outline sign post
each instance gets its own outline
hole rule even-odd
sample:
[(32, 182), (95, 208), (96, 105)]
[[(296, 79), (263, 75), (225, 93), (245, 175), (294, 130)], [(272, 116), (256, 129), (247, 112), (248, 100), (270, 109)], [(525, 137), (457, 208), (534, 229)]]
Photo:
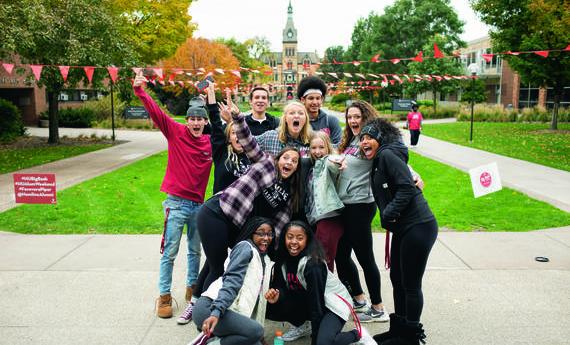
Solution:
[(13, 174), (15, 198), (16, 203), (41, 204), (56, 204), (56, 187), (55, 174)]

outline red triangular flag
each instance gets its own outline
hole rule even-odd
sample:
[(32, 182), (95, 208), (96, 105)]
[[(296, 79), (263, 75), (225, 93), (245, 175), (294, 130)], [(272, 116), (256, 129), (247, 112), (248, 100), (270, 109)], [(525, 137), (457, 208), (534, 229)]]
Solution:
[(488, 63), (491, 62), (492, 59), (494, 55), (492, 54), (482, 54), (482, 58)]
[(445, 55), (441, 52), (436, 43), (434, 43), (434, 57), (437, 58), (443, 58), (444, 56)]
[(413, 58), (413, 61), (419, 62), (423, 62), (423, 53), (421, 50), (417, 55), (417, 56)]
[(163, 72), (162, 68), (153, 68), (154, 73), (161, 79), (163, 79)]
[(398, 64), (400, 61), (400, 59), (395, 58), (390, 60), (393, 64)]
[(548, 57), (549, 53), (549, 51), (535, 51), (534, 53), (541, 56), (545, 58)]
[(67, 79), (70, 67), (68, 66), (58, 66), (61, 74), (64, 81), (65, 83), (67, 80)]
[(373, 56), (370, 61), (373, 62), (379, 62), (379, 60), (380, 54), (377, 54)]
[(570, 44), (563, 50), (566, 51), (570, 51)]
[(93, 75), (95, 68), (96, 67), (89, 66), (85, 66), (84, 69), (86, 75), (89, 82), (90, 83), (91, 83)]
[(5, 70), (6, 70), (9, 75), (11, 75), (12, 71), (14, 67), (14, 64), (3, 63), (2, 65)]
[(43, 65), (30, 65), (30, 69), (31, 68), (34, 75), (37, 81), (41, 80), (40, 79), (41, 74), (43, 67)]
[(118, 73), (119, 68), (115, 67), (107, 67), (108, 72), (112, 82), (115, 83), (117, 79)]

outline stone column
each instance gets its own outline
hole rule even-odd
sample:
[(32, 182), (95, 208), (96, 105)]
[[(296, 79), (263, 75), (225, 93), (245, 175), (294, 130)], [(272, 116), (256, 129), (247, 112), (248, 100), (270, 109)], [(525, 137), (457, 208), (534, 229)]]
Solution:
[(542, 87), (539, 88), (538, 101), (538, 106), (545, 108), (546, 108), (546, 100), (547, 92), (546, 88)]
[(513, 76), (513, 84), (512, 101), (513, 109), (516, 111), (520, 110), (519, 109), (519, 103), (520, 83), (520, 78), (519, 74), (515, 73)]

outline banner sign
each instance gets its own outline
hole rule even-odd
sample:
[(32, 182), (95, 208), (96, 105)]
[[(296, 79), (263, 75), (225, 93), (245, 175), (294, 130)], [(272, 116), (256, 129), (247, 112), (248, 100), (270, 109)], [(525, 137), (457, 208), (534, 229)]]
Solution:
[(15, 197), (16, 203), (41, 204), (56, 204), (56, 187), (55, 174), (13, 174)]
[(499, 173), (498, 171), (498, 167), (496, 163), (491, 163), (491, 164), (480, 166), (469, 170), (474, 196), (476, 198), (501, 190), (502, 186)]

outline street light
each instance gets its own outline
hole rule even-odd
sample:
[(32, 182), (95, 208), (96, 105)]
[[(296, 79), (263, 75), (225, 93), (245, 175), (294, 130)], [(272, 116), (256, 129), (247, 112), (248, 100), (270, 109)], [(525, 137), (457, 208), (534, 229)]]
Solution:
[(471, 100), (471, 114), (470, 135), (470, 142), (474, 141), (473, 140), (473, 132), (474, 110), (474, 98), (475, 82), (475, 78), (477, 74), (478, 70), (478, 65), (475, 63), (471, 63), (468, 67), (468, 69), (471, 74), (472, 81)]

